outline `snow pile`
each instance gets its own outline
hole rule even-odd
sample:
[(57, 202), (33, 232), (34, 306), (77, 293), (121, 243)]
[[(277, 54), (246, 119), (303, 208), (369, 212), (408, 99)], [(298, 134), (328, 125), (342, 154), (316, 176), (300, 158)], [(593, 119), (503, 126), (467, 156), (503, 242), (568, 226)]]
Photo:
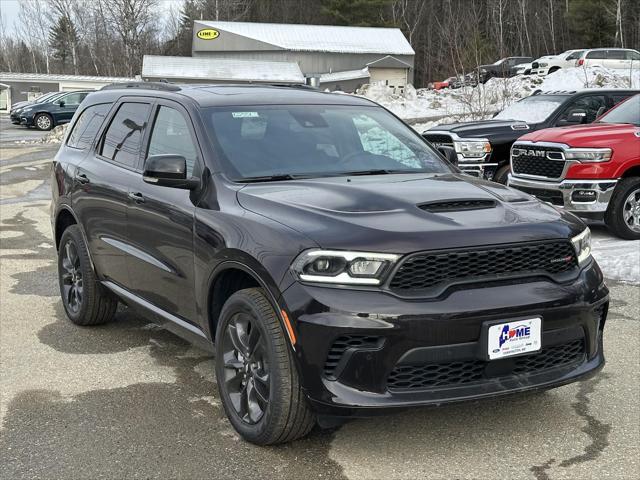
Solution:
[(55, 144), (61, 143), (65, 136), (69, 124), (64, 124), (58, 126), (54, 128), (42, 138), (39, 141), (40, 143)]
[(613, 236), (605, 230), (592, 226), (593, 233), (592, 248), (592, 254), (597, 261), (607, 279), (620, 281), (633, 284), (640, 285), (640, 241), (634, 241), (622, 240)]
[(416, 89), (409, 85), (403, 93), (397, 93), (390, 87), (383, 85), (365, 85), (356, 93), (382, 105), (418, 129), (453, 121), (480, 120), (490, 118), (496, 113), (517, 101), (532, 94), (536, 90), (548, 91), (567, 90), (578, 90), (588, 88), (640, 88), (640, 68), (636, 68), (632, 71), (607, 69), (599, 67), (580, 67), (559, 70), (545, 77), (534, 75), (520, 75), (509, 78), (493, 78), (481, 85), (456, 89), (431, 90), (427, 89)]

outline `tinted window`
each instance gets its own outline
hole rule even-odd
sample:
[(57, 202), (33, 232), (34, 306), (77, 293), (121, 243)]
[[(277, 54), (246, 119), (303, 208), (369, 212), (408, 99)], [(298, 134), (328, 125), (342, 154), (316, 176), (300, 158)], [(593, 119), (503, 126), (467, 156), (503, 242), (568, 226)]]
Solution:
[(604, 59), (605, 57), (605, 53), (607, 53), (603, 50), (598, 50), (594, 51), (588, 52), (586, 58), (591, 59)]
[(631, 96), (633, 94), (615, 94), (613, 95), (612, 96), (613, 104), (615, 105), (625, 100)]
[(88, 92), (75, 92), (61, 97), (57, 100), (65, 102), (65, 106), (79, 105), (84, 99), (88, 94)]
[(74, 148), (85, 149), (89, 148), (92, 144), (94, 139), (110, 108), (110, 104), (100, 104), (86, 108), (80, 115), (75, 123), (67, 141), (67, 145)]
[(186, 160), (187, 170), (187, 177), (192, 176), (197, 156), (197, 151), (190, 133), (185, 117), (178, 111), (169, 107), (161, 106), (156, 117), (154, 124), (149, 147), (148, 155), (171, 154), (175, 154), (183, 156)]
[(285, 105), (281, 106), (229, 107), (210, 108), (206, 114), (227, 173), (231, 178), (241, 181), (248, 178), (281, 175), (312, 177), (335, 176), (372, 170), (380, 170), (398, 173), (446, 173), (452, 171), (417, 133), (381, 108), (372, 107), (310, 105)]
[(618, 106), (605, 115), (600, 120), (601, 122), (612, 123), (631, 123), (640, 126), (640, 95), (637, 95)]
[(639, 61), (640, 61), (640, 53), (633, 51), (627, 51), (626, 54), (626, 59), (630, 60)]
[(577, 52), (573, 52), (573, 53), (566, 57), (566, 60), (574, 60), (580, 58), (582, 55), (583, 51), (575, 51)]
[(586, 114), (586, 120), (582, 123), (592, 123), (596, 118), (598, 113), (602, 107), (607, 108), (605, 96), (601, 95), (590, 95), (581, 97), (571, 102), (559, 120), (567, 119), (571, 111), (576, 110), (585, 110)]
[(110, 125), (105, 135), (102, 147), (101, 154), (108, 159), (120, 163), (129, 167), (137, 167), (139, 155), (142, 140), (151, 108), (149, 104), (141, 103), (123, 103), (119, 108)]
[(613, 59), (620, 60), (625, 59), (627, 53), (621, 50), (610, 50), (608, 51), (607, 52), (607, 58), (609, 59)]

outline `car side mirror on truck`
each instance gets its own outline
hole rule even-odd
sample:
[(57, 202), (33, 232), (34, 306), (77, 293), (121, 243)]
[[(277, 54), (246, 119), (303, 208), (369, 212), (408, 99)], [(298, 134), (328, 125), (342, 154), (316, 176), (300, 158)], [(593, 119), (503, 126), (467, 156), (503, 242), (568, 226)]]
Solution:
[(440, 146), (436, 148), (444, 157), (449, 163), (458, 168), (458, 159), (457, 154), (454, 148), (449, 146)]
[(146, 160), (143, 175), (143, 180), (147, 183), (162, 186), (186, 189), (193, 189), (199, 186), (199, 180), (192, 178), (187, 178), (187, 173), (186, 160), (182, 155), (166, 154), (149, 156)]
[(560, 126), (565, 125), (571, 125), (582, 124), (587, 123), (587, 114), (586, 110), (582, 109), (575, 109), (568, 112), (566, 118), (561, 119), (558, 123)]

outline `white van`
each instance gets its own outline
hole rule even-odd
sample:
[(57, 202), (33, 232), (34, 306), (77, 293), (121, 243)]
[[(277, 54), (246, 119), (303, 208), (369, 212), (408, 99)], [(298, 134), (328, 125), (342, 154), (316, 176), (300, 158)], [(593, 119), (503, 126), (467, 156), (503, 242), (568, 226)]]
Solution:
[(628, 69), (634, 67), (640, 68), (640, 52), (632, 49), (613, 48), (605, 49), (604, 48), (585, 50), (581, 56), (576, 61), (575, 66), (597, 66), (615, 69)]

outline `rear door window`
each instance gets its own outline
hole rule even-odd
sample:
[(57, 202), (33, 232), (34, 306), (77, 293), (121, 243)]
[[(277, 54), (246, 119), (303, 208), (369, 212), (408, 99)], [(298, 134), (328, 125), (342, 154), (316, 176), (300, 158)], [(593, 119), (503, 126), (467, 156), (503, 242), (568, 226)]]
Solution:
[(137, 168), (139, 160), (141, 146), (151, 109), (151, 105), (146, 103), (132, 102), (126, 102), (121, 104), (117, 112), (113, 118), (105, 134), (100, 153), (102, 156), (109, 160), (130, 168)]
[(65, 106), (76, 106), (80, 104), (88, 94), (87, 92), (74, 92), (59, 98), (59, 101), (63, 101), (65, 104)]
[(192, 137), (185, 117), (177, 110), (173, 108), (165, 106), (160, 106), (153, 127), (149, 144), (148, 155), (173, 154), (182, 156), (186, 159), (187, 173), (187, 177), (192, 177), (197, 157), (197, 150)]
[(82, 149), (88, 149), (93, 143), (94, 139), (100, 128), (110, 108), (111, 104), (98, 104), (86, 108), (80, 115), (78, 119), (75, 123), (67, 141), (67, 145), (73, 148)]
[(595, 50), (597, 51), (592, 51), (587, 53), (586, 58), (591, 59), (604, 59), (605, 57), (605, 53), (607, 53), (603, 50)]

